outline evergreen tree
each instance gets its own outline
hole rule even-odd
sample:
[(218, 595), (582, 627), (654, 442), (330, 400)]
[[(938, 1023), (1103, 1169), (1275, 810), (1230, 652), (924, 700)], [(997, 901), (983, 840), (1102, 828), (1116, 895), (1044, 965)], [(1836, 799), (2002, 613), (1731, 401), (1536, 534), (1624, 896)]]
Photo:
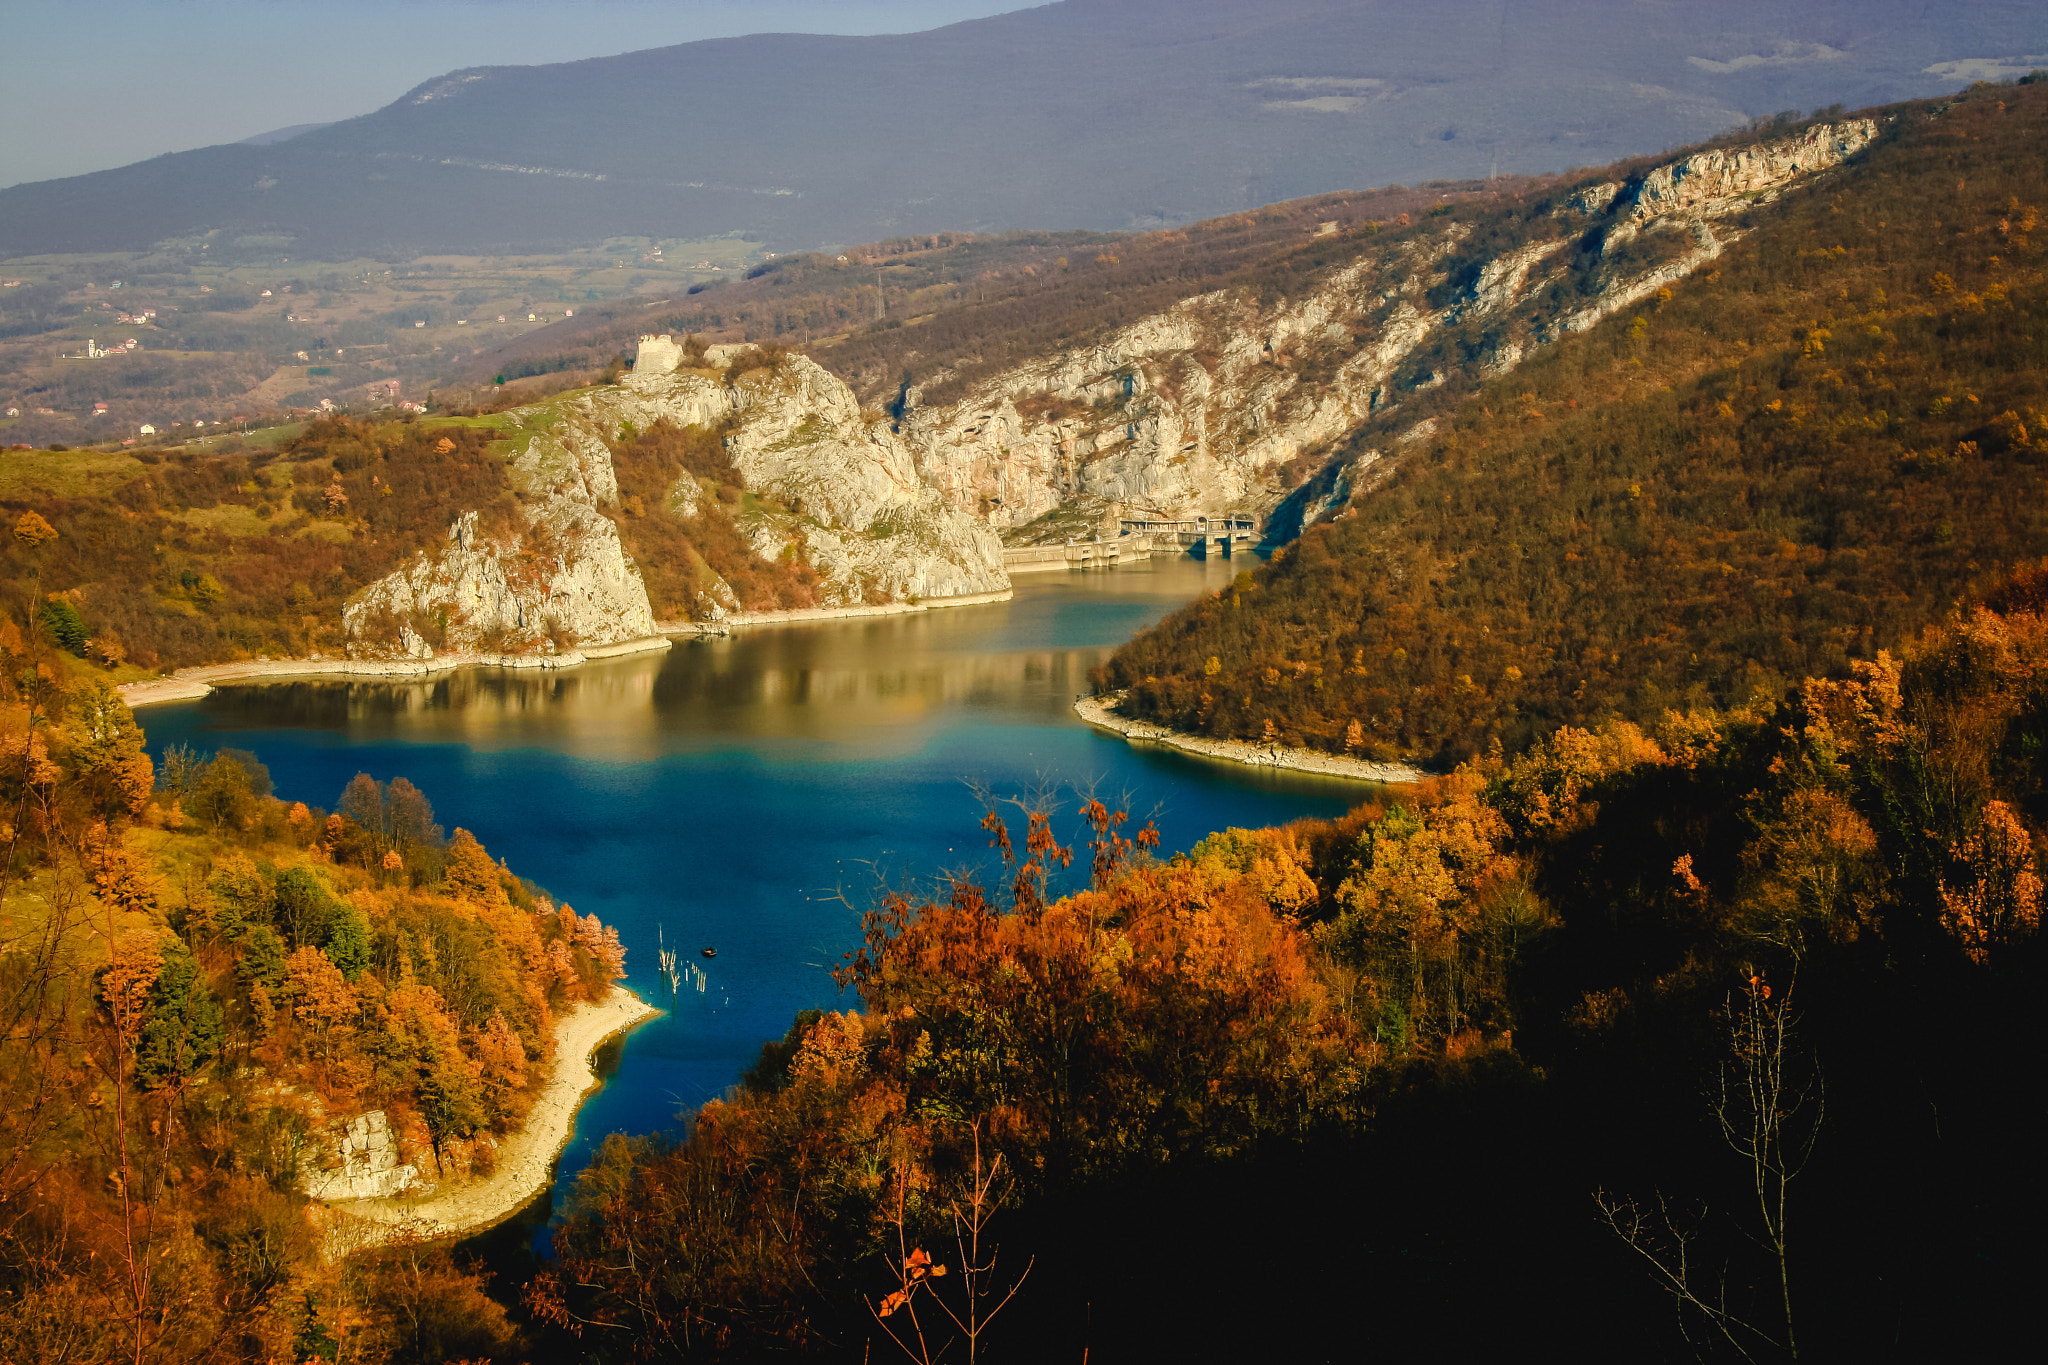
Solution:
[(64, 648), (77, 655), (83, 657), (90, 633), (75, 606), (65, 597), (53, 597), (45, 603), (41, 613), (43, 624), (53, 639)]
[(221, 1007), (182, 940), (171, 939), (155, 983), (150, 992), (145, 1017), (137, 1043), (137, 1075), (147, 1088), (160, 1088), (181, 1082), (219, 1055), (223, 1030)]

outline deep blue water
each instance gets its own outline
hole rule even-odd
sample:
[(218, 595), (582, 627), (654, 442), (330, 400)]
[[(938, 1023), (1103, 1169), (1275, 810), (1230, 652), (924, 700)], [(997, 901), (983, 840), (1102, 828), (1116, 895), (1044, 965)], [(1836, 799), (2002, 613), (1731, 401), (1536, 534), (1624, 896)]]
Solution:
[[(171, 743), (251, 749), (270, 767), (280, 797), (331, 807), (355, 772), (407, 777), (426, 793), (446, 828), (468, 827), (492, 853), (563, 900), (620, 927), (633, 989), (671, 1011), (628, 1037), (608, 1086), (585, 1105), (557, 1181), (558, 1195), (606, 1132), (654, 1132), (727, 1088), (802, 1007), (846, 1007), (827, 973), (851, 945), (878, 878), (929, 880), (943, 869), (989, 865), (971, 781), (1012, 796), (1050, 785), (1064, 788), (1062, 837), (1075, 836), (1073, 786), (1092, 783), (1108, 798), (1128, 791), (1139, 816), (1156, 809), (1166, 851), (1185, 848), (1213, 830), (1341, 812), (1366, 794), (1360, 784), (1225, 765), (1130, 745), (1082, 725), (1069, 710), (1091, 667), (1139, 628), (1232, 575), (1229, 563), (1179, 559), (1104, 571), (1025, 576), (1009, 604), (742, 632), (719, 640), (678, 642), (673, 651), (552, 674), (472, 672), (415, 683), (293, 683), (223, 688), (201, 702), (150, 707), (138, 714), (154, 752)], [(708, 973), (707, 989), (666, 1000), (655, 970), (657, 926)], [(520, 1233), (544, 1236), (545, 1208)]]

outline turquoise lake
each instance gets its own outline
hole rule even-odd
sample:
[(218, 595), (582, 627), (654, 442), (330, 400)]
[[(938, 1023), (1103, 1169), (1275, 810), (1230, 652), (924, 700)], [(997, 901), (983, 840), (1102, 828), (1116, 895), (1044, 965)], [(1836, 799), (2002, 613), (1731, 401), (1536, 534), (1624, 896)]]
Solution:
[[(1062, 839), (1076, 837), (1074, 788), (1091, 785), (1107, 800), (1127, 793), (1137, 818), (1156, 811), (1165, 852), (1186, 848), (1213, 830), (1340, 813), (1371, 792), (1362, 784), (1220, 763), (1130, 744), (1082, 725), (1070, 709), (1091, 668), (1135, 631), (1233, 576), (1231, 561), (1177, 558), (1107, 570), (1022, 576), (1010, 603), (745, 631), (675, 644), (673, 650), (554, 673), (472, 671), (413, 682), (268, 684), (222, 688), (203, 701), (148, 707), (138, 713), (154, 752), (174, 743), (253, 750), (270, 768), (279, 796), (331, 808), (354, 773), (407, 777), (426, 793), (446, 829), (469, 828), (494, 855), (568, 904), (618, 926), (628, 950), (629, 986), (668, 1012), (607, 1050), (608, 1085), (585, 1105), (558, 1174), (553, 1206), (604, 1134), (675, 1128), (680, 1114), (723, 1092), (803, 1007), (847, 1008), (827, 972), (857, 940), (859, 917), (881, 879), (928, 885), (943, 871), (991, 866), (972, 783), (1007, 796), (1060, 788)], [(658, 931), (706, 971), (705, 989), (667, 998), (655, 968)], [(505, 1234), (545, 1240), (546, 1201)]]

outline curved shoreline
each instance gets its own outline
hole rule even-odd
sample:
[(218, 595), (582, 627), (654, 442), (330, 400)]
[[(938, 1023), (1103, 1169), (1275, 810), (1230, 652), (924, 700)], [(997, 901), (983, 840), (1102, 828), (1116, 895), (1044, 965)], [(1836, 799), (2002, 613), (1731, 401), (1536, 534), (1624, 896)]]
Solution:
[(925, 599), (880, 605), (822, 608), (803, 608), (757, 613), (735, 613), (717, 621), (681, 621), (659, 622), (658, 627), (665, 635), (724, 635), (737, 627), (770, 626), (916, 613), (946, 608), (998, 603), (1011, 600), (1014, 594), (1010, 587), (991, 592)]
[(593, 661), (672, 648), (673, 642), (663, 634), (599, 645), (583, 646), (552, 655), (446, 654), (427, 659), (301, 659), (241, 661), (180, 669), (168, 677), (121, 684), (117, 689), (131, 708), (153, 703), (198, 699), (210, 694), (215, 685), (261, 679), (336, 677), (367, 678), (416, 677), (471, 668), (556, 669), (573, 667)]
[(520, 1130), (508, 1136), (498, 1150), (495, 1170), (482, 1180), (460, 1183), (444, 1182), (421, 1198), (362, 1199), (330, 1203), (326, 1207), (350, 1220), (330, 1238), (330, 1246), (343, 1254), (382, 1242), (390, 1229), (404, 1228), (433, 1240), (475, 1234), (515, 1216), (549, 1187), (556, 1161), (567, 1145), (580, 1104), (602, 1086), (589, 1065), (596, 1048), (662, 1012), (619, 985), (601, 1004), (583, 1004), (557, 1024), (554, 1070)]
[(1088, 724), (1118, 734), (1130, 743), (1157, 743), (1200, 756), (1241, 763), (1384, 784), (1406, 784), (1424, 781), (1430, 775), (1410, 764), (1376, 762), (1304, 749), (1257, 745), (1244, 741), (1211, 739), (1184, 734), (1152, 723), (1128, 719), (1115, 713), (1121, 697), (1097, 698), (1083, 694), (1075, 700), (1073, 711)]

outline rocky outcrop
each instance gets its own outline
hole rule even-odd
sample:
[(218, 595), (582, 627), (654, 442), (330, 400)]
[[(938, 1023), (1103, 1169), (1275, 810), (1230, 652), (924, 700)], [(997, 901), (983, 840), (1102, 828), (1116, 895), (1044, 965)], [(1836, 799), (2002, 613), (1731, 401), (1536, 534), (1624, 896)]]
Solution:
[(1668, 163), (1631, 182), (1606, 182), (1583, 190), (1567, 207), (1593, 221), (1602, 258), (1647, 232), (1683, 233), (1691, 238), (1692, 249), (1653, 269), (1608, 277), (1592, 302), (1567, 316), (1543, 341), (1556, 334), (1586, 330), (1603, 318), (1636, 303), (1715, 258), (1737, 234), (1716, 233), (1710, 222), (1775, 199), (1799, 178), (1832, 168), (1870, 143), (1878, 133), (1874, 120), (1864, 119), (1817, 127), (1799, 136), (1742, 148), (1716, 149)]
[[(1282, 509), (1281, 524), (1298, 525), (1341, 505), (1351, 475), (1322, 477), (1280, 506), (1342, 436), (1445, 377), (1425, 356), (1450, 329), (1481, 322), (1494, 339), (1479, 363), (1492, 373), (1510, 369), (1534, 348), (1638, 301), (1717, 256), (1737, 234), (1711, 225), (1847, 158), (1877, 136), (1870, 119), (1815, 127), (1799, 136), (1682, 157), (1633, 180), (1590, 186), (1557, 208), (1555, 229), (1490, 259), (1470, 260), (1461, 227), (1410, 239), (1334, 270), (1301, 297), (1265, 302), (1236, 291), (1201, 295), (1121, 329), (1100, 343), (1012, 369), (981, 383), (957, 404), (910, 410), (901, 433), (919, 475), (955, 506), (1023, 544), (1114, 531), (1119, 517), (1183, 518)], [(1549, 316), (1533, 304), (1567, 268), (1565, 247), (1591, 240), (1602, 263), (1589, 302), (1562, 316)], [(1647, 233), (1676, 233), (1684, 248), (1653, 266), (1632, 266), (1622, 247)]]
[[(998, 537), (921, 478), (908, 448), (886, 421), (864, 413), (847, 385), (802, 355), (787, 355), (769, 367), (734, 366), (744, 347), (714, 345), (695, 368), (681, 369), (682, 352), (668, 337), (643, 338), (634, 369), (622, 385), (591, 391), (567, 403), (563, 420), (551, 435), (554, 466), (580, 472), (607, 437), (665, 420), (674, 425), (725, 426), (728, 453), (747, 490), (757, 496), (736, 518), (757, 554), (767, 559), (798, 555), (817, 569), (826, 606), (857, 605), (883, 594), (898, 600), (986, 593), (1008, 587)], [(705, 493), (687, 476), (669, 490), (666, 511), (686, 518), (695, 515)], [(707, 590), (726, 599), (723, 610), (738, 609), (722, 582)]]
[[(723, 427), (734, 469), (751, 497), (733, 516), (761, 558), (798, 557), (817, 570), (823, 606), (994, 593), (1008, 588), (998, 537), (921, 479), (908, 449), (886, 422), (869, 419), (845, 385), (804, 356), (785, 356), (767, 366), (735, 365), (740, 347), (714, 347), (694, 366), (672, 337), (646, 337), (625, 383), (577, 393), (503, 415), (518, 431), (508, 472), (525, 524), (512, 534), (486, 535), (473, 513), (456, 520), (443, 544), (355, 595), (344, 610), (352, 658), (430, 661), (450, 655), (579, 660), (592, 649), (658, 635), (643, 579), (623, 547), (611, 516), (620, 494), (609, 442), (657, 423)], [(669, 490), (662, 512), (688, 521), (702, 513), (707, 491), (687, 474)], [(706, 569), (699, 614), (715, 620), (741, 610), (732, 586)]]
[(425, 1183), (415, 1165), (402, 1162), (399, 1144), (384, 1112), (378, 1109), (345, 1121), (330, 1132), (326, 1151), (307, 1159), (300, 1169), (300, 1186), (311, 1198), (329, 1201), (387, 1198), (422, 1187)]
[(626, 560), (614, 523), (584, 498), (550, 493), (521, 505), (528, 525), (515, 537), (495, 538), (480, 534), (476, 513), (465, 514), (452, 525), (445, 545), (354, 595), (343, 611), (353, 656), (429, 660), (443, 654), (568, 655), (581, 646), (606, 646), (658, 634), (640, 574)]
[(619, 490), (609, 448), (597, 434), (544, 411), (514, 411), (504, 420), (523, 429), (507, 472), (518, 503), (520, 525), (489, 534), (473, 511), (455, 519), (444, 543), (354, 595), (343, 609), (351, 659), (428, 661), (454, 657), (580, 662), (589, 651), (657, 637), (658, 628), (639, 572), (624, 551), (615, 524), (603, 509), (617, 505)]

